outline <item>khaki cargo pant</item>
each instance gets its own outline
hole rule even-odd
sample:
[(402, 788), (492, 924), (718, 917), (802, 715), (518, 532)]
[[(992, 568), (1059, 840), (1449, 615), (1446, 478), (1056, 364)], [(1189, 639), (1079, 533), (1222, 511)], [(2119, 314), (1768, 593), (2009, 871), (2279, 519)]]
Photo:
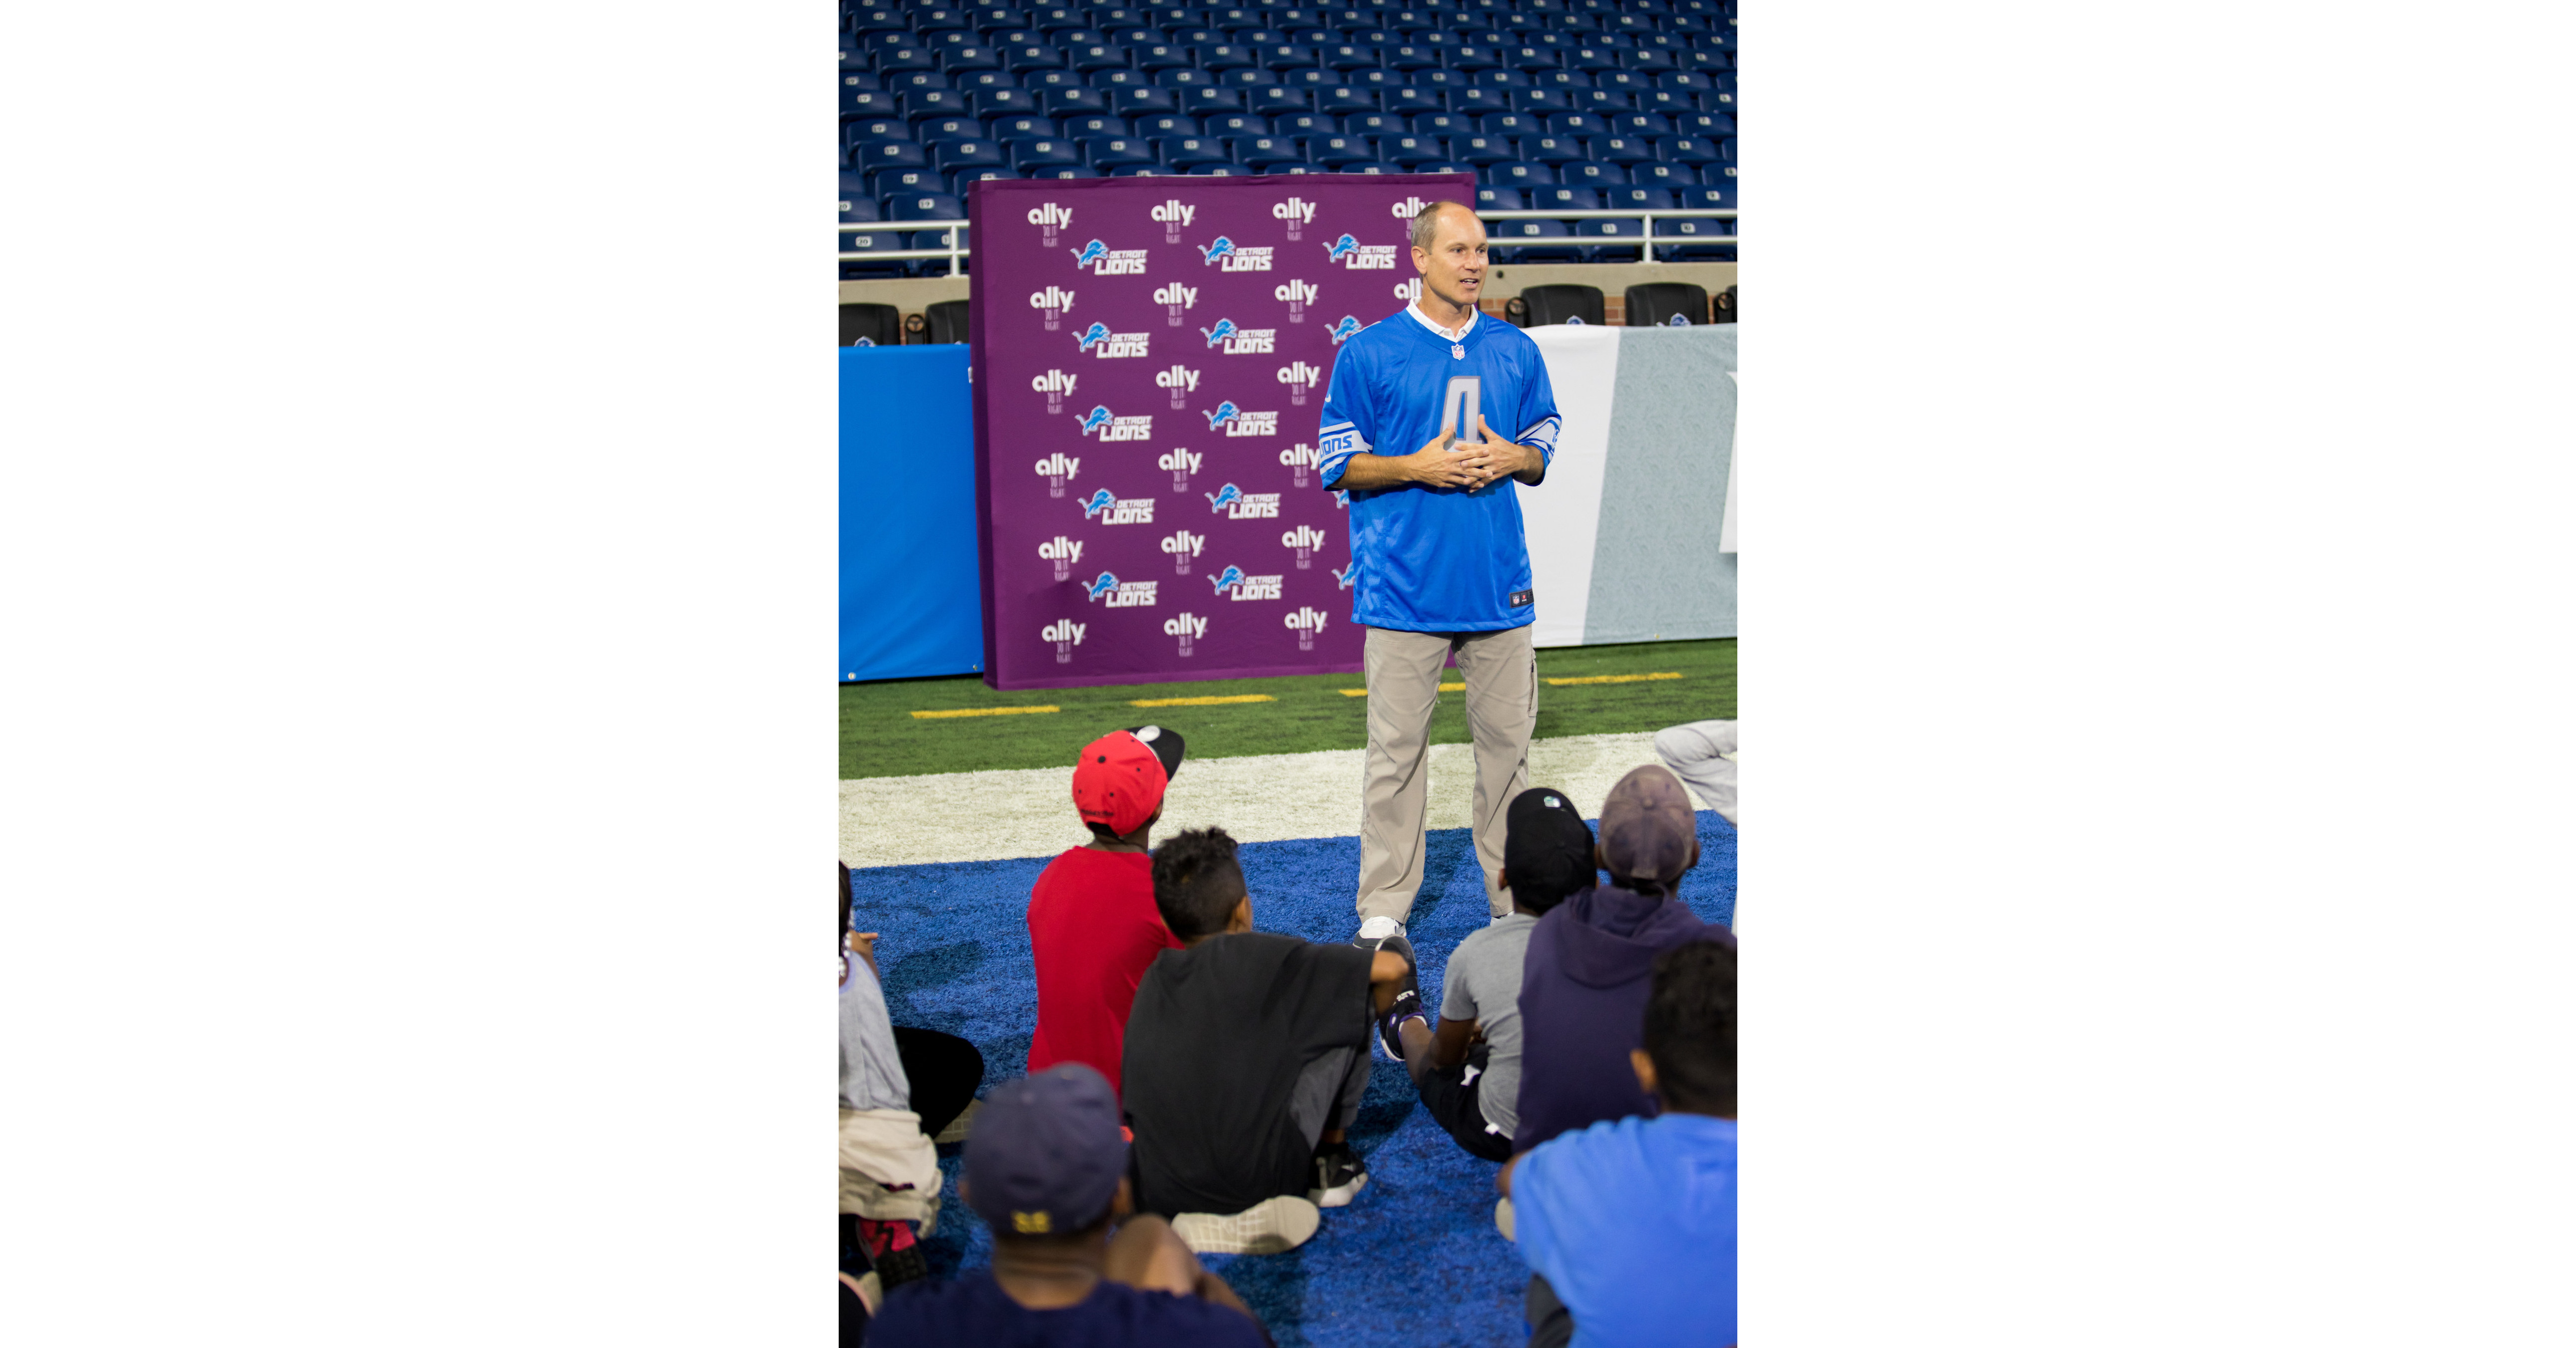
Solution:
[(1447, 634), (1367, 628), (1364, 661), (1368, 708), (1357, 910), (1362, 920), (1383, 914), (1404, 922), (1425, 879), (1428, 733), (1445, 660), (1453, 650), (1463, 679), (1476, 768), (1470, 827), (1491, 913), (1508, 913), (1510, 902), (1496, 882), (1502, 866), (1505, 815), (1512, 797), (1528, 787), (1527, 755), (1535, 719), (1535, 668), (1530, 626), (1503, 631)]

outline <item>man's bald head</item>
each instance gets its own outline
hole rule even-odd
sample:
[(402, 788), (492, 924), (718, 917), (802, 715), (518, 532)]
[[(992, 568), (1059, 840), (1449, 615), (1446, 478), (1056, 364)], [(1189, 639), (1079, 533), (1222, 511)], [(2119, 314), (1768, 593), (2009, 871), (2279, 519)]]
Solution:
[(1411, 222), (1410, 242), (1412, 247), (1428, 252), (1432, 251), (1441, 216), (1444, 211), (1462, 212), (1469, 221), (1475, 218), (1472, 209), (1458, 202), (1445, 200), (1429, 203), (1417, 211)]

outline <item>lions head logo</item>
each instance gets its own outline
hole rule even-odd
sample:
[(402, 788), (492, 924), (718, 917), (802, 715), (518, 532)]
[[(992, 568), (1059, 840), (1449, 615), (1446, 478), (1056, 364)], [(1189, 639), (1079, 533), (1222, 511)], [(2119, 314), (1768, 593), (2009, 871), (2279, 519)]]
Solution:
[[(1114, 592), (1118, 583), (1114, 574), (1104, 570), (1088, 588), (1087, 599), (1097, 599), (1103, 595)], [(1101, 494), (1106, 495), (1105, 491)]]
[(1076, 250), (1076, 267), (1078, 268), (1104, 258), (1107, 252), (1104, 242), (1095, 238), (1080, 250)]
[(1334, 325), (1329, 334), (1334, 344), (1338, 345), (1361, 330), (1363, 325), (1354, 317), (1346, 315)]
[(1110, 340), (1111, 334), (1102, 322), (1094, 322), (1086, 331), (1079, 335), (1079, 349), (1086, 352), (1095, 345)]
[(1097, 490), (1092, 498), (1085, 503), (1084, 509), (1085, 517), (1089, 518), (1106, 510), (1115, 504), (1115, 498), (1103, 487)]
[(1207, 338), (1207, 346), (1212, 347), (1237, 334), (1238, 328), (1228, 319), (1221, 319), (1213, 329), (1201, 329)]
[(1112, 419), (1110, 412), (1105, 406), (1095, 406), (1082, 420), (1080, 434), (1087, 434), (1095, 429), (1109, 425)]
[(1352, 235), (1345, 233), (1328, 246), (1328, 262), (1337, 261), (1350, 254), (1355, 253), (1359, 246)]
[(1355, 578), (1356, 570), (1356, 562), (1349, 567), (1330, 570), (1338, 582), (1338, 588), (1345, 590), (1350, 588)]
[(1235, 484), (1227, 483), (1217, 493), (1204, 493), (1212, 502), (1212, 512), (1221, 511), (1231, 504), (1241, 500), (1243, 495)]
[(1216, 592), (1221, 593), (1231, 586), (1240, 586), (1245, 580), (1245, 575), (1238, 566), (1229, 565), (1220, 576), (1211, 577)]
[(1212, 244), (1202, 248), (1206, 263), (1211, 264), (1223, 257), (1232, 255), (1235, 251), (1235, 246), (1228, 237), (1220, 236)]
[(1216, 411), (1202, 414), (1208, 418), (1211, 431), (1226, 423), (1240, 420), (1240, 409), (1230, 401), (1224, 401)]

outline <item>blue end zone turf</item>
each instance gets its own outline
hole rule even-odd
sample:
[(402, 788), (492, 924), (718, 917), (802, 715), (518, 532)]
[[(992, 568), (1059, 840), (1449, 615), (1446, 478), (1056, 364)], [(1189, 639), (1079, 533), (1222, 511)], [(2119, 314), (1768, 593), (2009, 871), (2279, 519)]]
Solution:
[[(1279, 1345), (1485, 1346), (1520, 1342), (1528, 1333), (1520, 1312), (1527, 1269), (1492, 1224), (1496, 1165), (1468, 1156), (1423, 1112), (1404, 1068), (1379, 1056), (1351, 1143), (1364, 1158), (1371, 1179), (1350, 1207), (1326, 1210), (1319, 1234), (1297, 1250), (1274, 1256), (1211, 1256), (1206, 1262), (1261, 1316)], [(882, 932), (878, 949), (893, 1023), (954, 1033), (974, 1042), (986, 1058), (986, 1087), (1024, 1074), (1034, 1020), (1034, 981), (1024, 913), (1031, 888), (1048, 858), (873, 868), (852, 871), (855, 930)], [(1357, 927), (1354, 893), (1360, 843), (1352, 837), (1245, 844), (1240, 853), (1258, 928), (1322, 940), (1350, 940)], [(1468, 829), (1431, 831), (1426, 884), (1408, 923), (1427, 1007), (1437, 1009), (1446, 955), (1488, 917)], [(1736, 829), (1710, 810), (1697, 813), (1702, 859), (1681, 884), (1681, 898), (1703, 919), (1731, 923), (1736, 887)], [(988, 1264), (991, 1244), (984, 1223), (956, 1198), (959, 1157), (948, 1155), (939, 1230), (924, 1246), (934, 1277)]]

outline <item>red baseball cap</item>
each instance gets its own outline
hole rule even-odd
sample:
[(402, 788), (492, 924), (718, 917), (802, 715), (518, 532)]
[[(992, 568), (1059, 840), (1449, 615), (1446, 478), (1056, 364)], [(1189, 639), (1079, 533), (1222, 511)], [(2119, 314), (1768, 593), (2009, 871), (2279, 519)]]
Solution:
[(1137, 830), (1156, 813), (1183, 755), (1183, 742), (1178, 732), (1150, 725), (1112, 732), (1084, 747), (1073, 773), (1072, 796), (1085, 822), (1104, 824), (1121, 837)]

